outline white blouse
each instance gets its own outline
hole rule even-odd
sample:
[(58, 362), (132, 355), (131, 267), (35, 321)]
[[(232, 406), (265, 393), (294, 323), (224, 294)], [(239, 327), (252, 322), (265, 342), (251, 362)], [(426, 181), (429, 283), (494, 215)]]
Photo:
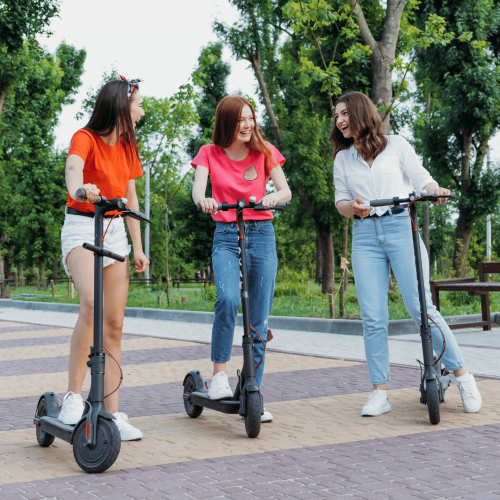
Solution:
[[(428, 171), (424, 168), (413, 147), (402, 137), (395, 135), (390, 135), (385, 150), (377, 156), (371, 167), (367, 163), (358, 153), (353, 144), (350, 149), (338, 152), (334, 164), (335, 203), (344, 200), (353, 200), (360, 197), (364, 202), (377, 199), (383, 199), (396, 197), (407, 198), (409, 194), (414, 191), (421, 193), (426, 186), (434, 181)], [(376, 207), (371, 210), (371, 215), (381, 215), (387, 211), (387, 207)]]

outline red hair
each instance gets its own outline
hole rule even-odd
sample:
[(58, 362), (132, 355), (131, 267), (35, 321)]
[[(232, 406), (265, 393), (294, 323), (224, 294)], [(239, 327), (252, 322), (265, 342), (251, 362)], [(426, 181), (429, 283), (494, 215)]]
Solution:
[(249, 100), (239, 96), (227, 96), (220, 101), (216, 109), (215, 117), (214, 130), (212, 137), (213, 144), (220, 148), (227, 148), (235, 141), (239, 128), (239, 121), (244, 107), (247, 106), (251, 109), (255, 126), (249, 142), (245, 144), (249, 150), (258, 151), (264, 154), (267, 161), (274, 166), (275, 164), (269, 144), (263, 138), (257, 125), (255, 112), (253, 107)]

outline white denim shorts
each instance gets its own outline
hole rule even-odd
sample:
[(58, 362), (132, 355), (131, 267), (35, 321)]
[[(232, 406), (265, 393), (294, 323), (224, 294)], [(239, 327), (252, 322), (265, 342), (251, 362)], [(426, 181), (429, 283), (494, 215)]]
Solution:
[[(66, 214), (64, 224), (61, 232), (62, 254), (62, 261), (67, 275), (71, 276), (66, 261), (69, 254), (75, 247), (80, 247), (86, 242), (94, 244), (95, 240), (94, 231), (94, 218), (87, 217), (78, 215)], [(109, 226), (104, 241), (104, 248), (119, 255), (128, 256), (131, 250), (125, 229), (123, 217), (117, 217), (113, 219), (104, 219), (103, 224), (103, 234)], [(102, 266), (106, 267), (117, 262), (109, 257), (104, 257)]]

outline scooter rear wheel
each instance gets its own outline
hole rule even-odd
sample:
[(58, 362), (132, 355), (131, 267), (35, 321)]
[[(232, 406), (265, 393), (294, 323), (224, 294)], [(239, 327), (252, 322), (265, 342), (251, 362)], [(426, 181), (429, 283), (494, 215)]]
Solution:
[[(41, 426), (36, 425), (36, 433), (38, 444), (43, 447), (47, 447), (51, 445), (55, 440), (55, 436), (49, 434), (42, 430)], [(48, 406), (45, 397), (42, 397), (38, 403), (37, 412), (37, 417), (43, 417), (48, 415)]]
[(257, 392), (252, 392), (247, 395), (246, 407), (246, 411), (247, 415), (244, 420), (245, 422), (245, 427), (248, 437), (253, 438), (257, 437), (260, 434), (261, 422), (262, 407), (260, 394)]
[[(187, 415), (192, 418), (196, 418), (200, 416), (204, 409), (202, 406), (196, 405), (185, 399), (184, 400), (184, 404)], [(194, 379), (190, 374), (186, 379), (184, 385), (184, 394), (189, 394), (196, 391), (196, 384)]]
[(439, 424), (440, 420), (440, 401), (438, 383), (438, 379), (426, 380), (427, 405), (430, 423), (433, 425)]
[(94, 449), (90, 449), (87, 445), (87, 440), (85, 436), (85, 421), (82, 422), (76, 432), (73, 444), (73, 452), (75, 460), (82, 470), (88, 473), (100, 473), (105, 471), (113, 465), (119, 455), (121, 447), (121, 438), (119, 429), (113, 421), (99, 417), (97, 427), (97, 442)]

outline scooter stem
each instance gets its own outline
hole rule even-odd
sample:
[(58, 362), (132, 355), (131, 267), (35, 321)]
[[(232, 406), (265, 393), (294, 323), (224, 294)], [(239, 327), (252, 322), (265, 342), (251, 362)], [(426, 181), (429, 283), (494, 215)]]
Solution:
[(434, 367), (434, 359), (432, 342), (431, 329), (428, 322), (425, 291), (425, 281), (424, 281), (422, 264), (420, 246), (420, 238), (418, 228), (417, 211), (416, 204), (412, 203), (410, 207), (410, 216), (413, 222), (411, 228), (412, 234), (416, 269), (421, 316), (421, 320), (420, 333), (422, 341), (423, 356), (425, 373), (425, 380), (436, 379)]

